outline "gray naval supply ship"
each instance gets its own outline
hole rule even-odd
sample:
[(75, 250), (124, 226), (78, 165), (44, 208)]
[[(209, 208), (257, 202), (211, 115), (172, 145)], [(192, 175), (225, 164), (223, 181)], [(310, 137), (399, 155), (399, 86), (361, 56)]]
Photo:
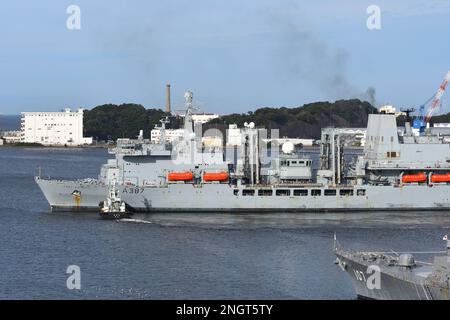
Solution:
[[(355, 289), (357, 296), (361, 299), (394, 300), (450, 300), (450, 242), (447, 236), (445, 236), (447, 250), (445, 255), (435, 256), (432, 263), (416, 261), (411, 253), (381, 252), (355, 252), (347, 251), (341, 247), (337, 241), (335, 235), (334, 248), (334, 252), (337, 257), (335, 263), (339, 265), (343, 271), (348, 274)], [(416, 252), (424, 254), (433, 252)]]
[(369, 114), (364, 152), (349, 159), (344, 153), (344, 148), (349, 140), (362, 132), (357, 129), (333, 128), (323, 128), (321, 133), (319, 161), (313, 170), (312, 159), (297, 153), (288, 143), (281, 153), (274, 142), (269, 152), (262, 138), (266, 129), (256, 128), (252, 122), (241, 129), (241, 142), (233, 156), (227, 156), (223, 148), (207, 148), (202, 145), (197, 126), (193, 127), (192, 114), (192, 92), (185, 93), (186, 107), (183, 136), (171, 143), (166, 142), (166, 121), (162, 120), (159, 127), (161, 138), (157, 144), (144, 138), (142, 132), (137, 139), (119, 139), (114, 150), (115, 158), (109, 160), (102, 167), (98, 178), (89, 178), (75, 181), (46, 178), (39, 176), (34, 178), (54, 211), (97, 211), (108, 192), (108, 186), (115, 182), (122, 198), (130, 210), (145, 212), (213, 212), (314, 211), (421, 210), (450, 210), (450, 145), (439, 136), (425, 130), (417, 134), (408, 122), (403, 129), (397, 128), (395, 115), (386, 114)]

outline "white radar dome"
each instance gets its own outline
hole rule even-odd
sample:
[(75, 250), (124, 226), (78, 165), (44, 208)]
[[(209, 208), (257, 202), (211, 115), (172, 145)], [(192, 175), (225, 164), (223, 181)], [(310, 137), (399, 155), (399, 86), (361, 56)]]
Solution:
[(293, 153), (293, 152), (295, 148), (293, 143), (288, 141), (288, 142), (283, 143), (282, 148), (282, 152), (286, 154), (290, 154)]

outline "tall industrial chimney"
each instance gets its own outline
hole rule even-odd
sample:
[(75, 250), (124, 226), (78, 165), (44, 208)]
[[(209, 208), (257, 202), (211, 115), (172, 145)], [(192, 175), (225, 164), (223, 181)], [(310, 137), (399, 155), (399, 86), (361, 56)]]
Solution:
[(166, 87), (166, 112), (169, 113), (171, 112), (171, 108), (170, 95), (170, 84), (167, 84)]

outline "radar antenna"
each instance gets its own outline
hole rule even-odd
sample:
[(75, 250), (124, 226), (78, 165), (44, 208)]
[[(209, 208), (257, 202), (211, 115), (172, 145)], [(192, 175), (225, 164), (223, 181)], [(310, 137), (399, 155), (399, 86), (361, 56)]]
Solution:
[(416, 111), (415, 108), (402, 108), (399, 110), (405, 113), (406, 113), (406, 122), (410, 123), (410, 114)]

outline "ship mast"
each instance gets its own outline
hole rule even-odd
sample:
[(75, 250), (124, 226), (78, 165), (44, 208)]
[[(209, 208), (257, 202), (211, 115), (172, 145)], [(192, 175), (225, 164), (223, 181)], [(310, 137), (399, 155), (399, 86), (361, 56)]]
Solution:
[(163, 144), (163, 146), (166, 142), (166, 124), (168, 124), (170, 122), (167, 116), (160, 120), (161, 126), (159, 127), (160, 133), (160, 144)]
[(193, 93), (190, 91), (186, 91), (185, 96), (184, 94), (186, 110), (184, 124), (185, 138), (189, 139), (192, 133), (193, 133), (192, 118), (192, 111), (193, 107), (192, 105), (193, 97)]

